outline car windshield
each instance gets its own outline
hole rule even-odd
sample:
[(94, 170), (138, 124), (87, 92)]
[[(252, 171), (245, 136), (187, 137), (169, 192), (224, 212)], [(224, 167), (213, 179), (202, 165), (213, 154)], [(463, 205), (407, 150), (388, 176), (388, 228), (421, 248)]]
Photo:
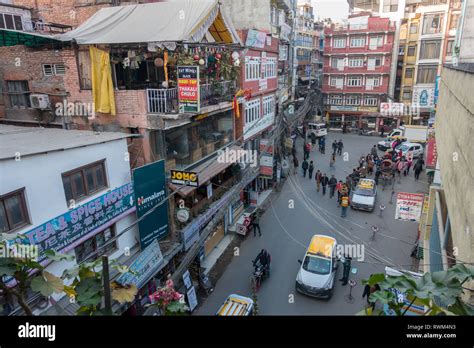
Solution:
[(400, 145), (396, 148), (399, 150), (402, 150), (402, 152), (406, 152), (409, 148), (409, 146), (405, 145)]
[(364, 196), (373, 196), (374, 194), (374, 193), (373, 189), (364, 188), (360, 188), (360, 187), (355, 189), (354, 194)]
[(304, 258), (303, 266), (302, 266), (304, 270), (309, 272), (322, 275), (329, 274), (330, 272), (330, 268), (331, 264), (330, 259), (329, 259), (318, 257), (307, 255), (305, 259)]

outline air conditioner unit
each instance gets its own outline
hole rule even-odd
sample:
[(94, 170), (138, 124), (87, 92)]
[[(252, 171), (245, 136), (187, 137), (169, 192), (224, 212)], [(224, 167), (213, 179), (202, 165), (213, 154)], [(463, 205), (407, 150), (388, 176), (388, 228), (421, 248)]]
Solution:
[(32, 108), (41, 109), (47, 109), (50, 107), (50, 103), (49, 96), (45, 94), (31, 94), (30, 97), (30, 101)]

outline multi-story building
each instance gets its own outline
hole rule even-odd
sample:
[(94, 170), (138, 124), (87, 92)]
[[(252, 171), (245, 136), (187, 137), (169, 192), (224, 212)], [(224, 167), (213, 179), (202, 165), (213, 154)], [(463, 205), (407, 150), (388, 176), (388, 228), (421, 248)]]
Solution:
[(358, 128), (367, 126), (377, 130), (380, 125), (394, 126), (393, 118), (384, 118), (377, 112), (381, 103), (387, 101), (392, 63), (392, 54), (395, 32), (395, 26), (389, 19), (373, 16), (369, 13), (355, 15), (351, 15), (346, 24), (342, 25), (333, 24), (325, 29), (324, 65), (323, 90), (325, 101), (326, 114), (331, 128), (341, 128), (344, 124), (352, 128)]
[(299, 85), (310, 85), (316, 78), (317, 67), (316, 66), (318, 59), (319, 37), (318, 32), (315, 27), (313, 8), (309, 0), (299, 0), (297, 6), (297, 12), (296, 16), (294, 46), (296, 51), (297, 67), (297, 73)]

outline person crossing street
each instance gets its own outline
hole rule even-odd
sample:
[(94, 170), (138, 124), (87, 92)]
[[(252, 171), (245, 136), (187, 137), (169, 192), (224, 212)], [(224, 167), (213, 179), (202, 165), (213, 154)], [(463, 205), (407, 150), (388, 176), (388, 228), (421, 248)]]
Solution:
[(322, 194), (325, 195), (326, 193), (326, 188), (328, 184), (329, 180), (327, 176), (326, 177), (326, 173), (323, 173), (321, 180), (322, 190)]
[(308, 170), (309, 179), (312, 179), (312, 175), (314, 170), (314, 166), (313, 161), (310, 161), (309, 167)]
[(330, 188), (330, 196), (328, 197), (332, 198), (334, 196), (337, 183), (338, 182), (334, 175), (331, 175), (331, 177), (328, 182), (328, 184)]

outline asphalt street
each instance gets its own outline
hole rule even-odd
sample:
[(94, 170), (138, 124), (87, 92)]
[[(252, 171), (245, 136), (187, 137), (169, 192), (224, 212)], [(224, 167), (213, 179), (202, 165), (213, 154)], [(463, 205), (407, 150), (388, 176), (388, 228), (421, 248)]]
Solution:
[[(362, 297), (363, 288), (362, 280), (368, 278), (370, 274), (383, 272), (386, 265), (412, 270), (413, 260), (410, 256), (417, 234), (418, 223), (395, 220), (396, 193), (390, 205), (392, 189), (390, 185), (383, 190), (379, 185), (376, 204), (383, 204), (387, 207), (380, 218), (378, 208), (373, 212), (363, 212), (349, 209), (346, 218), (341, 218), (336, 196), (330, 199), (328, 194), (317, 193), (314, 179), (303, 178), (301, 170), (295, 175), (291, 175), (286, 181), (280, 192), (272, 195), (269, 207), (261, 218), (262, 237), (250, 235), (246, 237), (236, 236), (243, 239), (238, 251), (215, 286), (215, 290), (199, 307), (194, 314), (201, 315), (214, 315), (229, 294), (235, 293), (252, 298), (250, 279), (253, 270), (251, 262), (263, 247), (272, 255), (271, 276), (263, 282), (258, 295), (259, 315), (353, 315), (363, 309), (366, 302)], [(329, 300), (319, 300), (297, 293), (295, 289), (295, 278), (300, 266), (298, 259), (302, 260), (311, 238), (315, 234), (324, 234), (335, 237), (339, 244), (356, 244), (360, 248), (364, 247), (364, 256), (362, 260), (353, 259), (352, 266), (357, 272), (349, 277), (358, 283), (353, 289), (354, 302), (350, 304), (344, 297), (349, 294), (349, 285), (343, 286), (337, 280), (333, 297)], [(322, 155), (315, 148), (311, 153), (311, 159), (315, 164), (315, 168), (344, 181), (346, 176), (356, 167), (360, 156), (368, 154), (372, 146), (382, 139), (378, 137), (369, 137), (350, 134), (329, 133), (326, 142), (326, 154)], [(395, 179), (394, 192), (428, 193), (428, 186), (423, 172), (419, 181), (415, 181), (412, 171), (409, 176)], [(343, 156), (338, 156), (334, 168), (330, 168), (329, 163), (332, 141), (342, 139), (344, 144)], [(303, 140), (299, 138), (297, 147), (300, 170), (303, 155)], [(379, 226), (379, 231), (374, 240), (371, 239), (373, 225)], [(337, 278), (342, 277), (342, 267), (339, 267)]]

